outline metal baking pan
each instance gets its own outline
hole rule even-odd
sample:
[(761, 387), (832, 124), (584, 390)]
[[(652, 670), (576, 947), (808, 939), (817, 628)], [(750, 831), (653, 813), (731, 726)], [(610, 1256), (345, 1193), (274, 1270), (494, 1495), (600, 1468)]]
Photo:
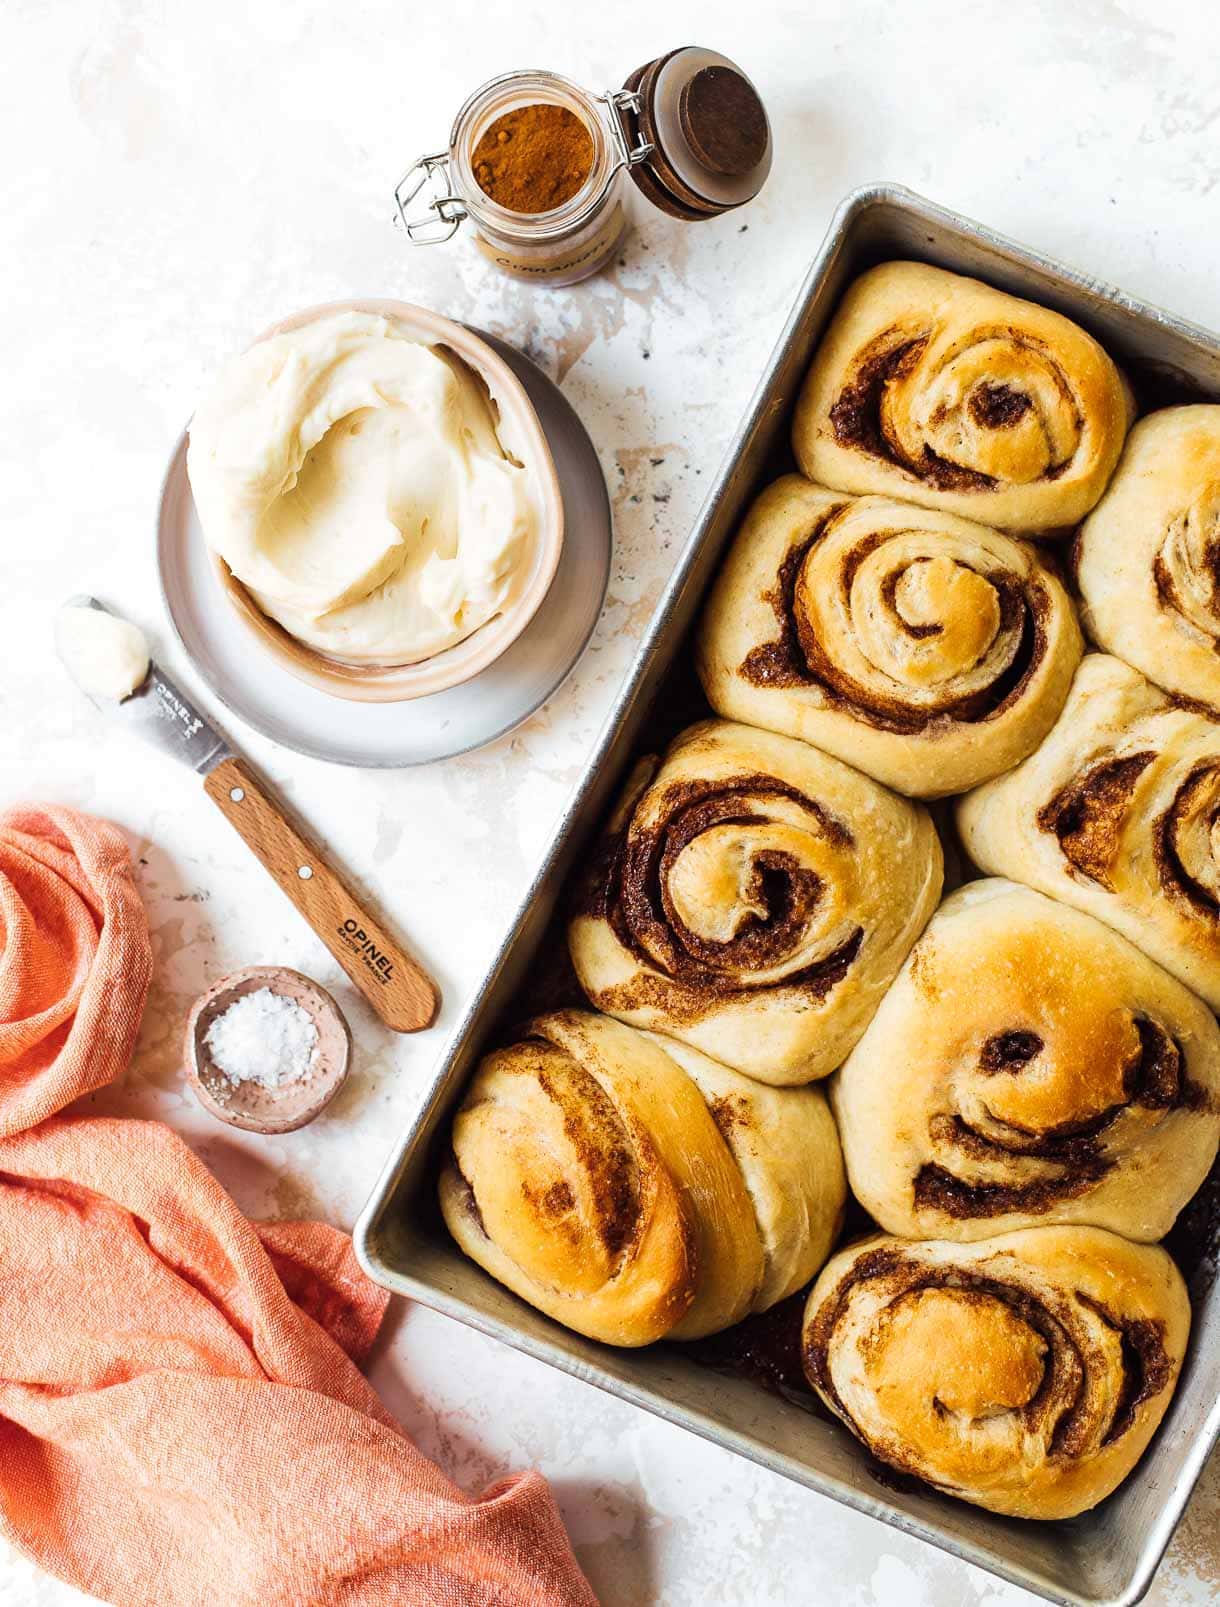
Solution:
[(1058, 1603), (1127, 1605), (1143, 1596), (1220, 1429), (1220, 1282), (1214, 1288), (1216, 1243), (1193, 1277), (1194, 1330), (1185, 1369), (1165, 1424), (1134, 1474), (1098, 1509), (1068, 1522), (1042, 1523), (1006, 1519), (928, 1491), (890, 1489), (879, 1483), (862, 1450), (847, 1432), (742, 1378), (724, 1376), (685, 1356), (679, 1345), (624, 1352), (584, 1340), (525, 1305), (463, 1256), (447, 1236), (433, 1200), (437, 1140), (498, 1017), (507, 1014), (541, 943), (568, 873), (603, 817), (654, 704), (664, 705), (667, 672), (684, 645), (708, 584), (750, 498), (782, 459), (793, 402), (822, 332), (846, 284), (869, 265), (891, 258), (920, 258), (1055, 308), (1087, 327), (1138, 380), (1154, 404), (1220, 396), (1220, 338), (1018, 246), (899, 187), (882, 185), (854, 191), (838, 209), (601, 735), (563, 814), (548, 852), (474, 997), (444, 1051), (420, 1114), (401, 1140), (358, 1224), (355, 1243), (361, 1262), (375, 1280), (776, 1471)]

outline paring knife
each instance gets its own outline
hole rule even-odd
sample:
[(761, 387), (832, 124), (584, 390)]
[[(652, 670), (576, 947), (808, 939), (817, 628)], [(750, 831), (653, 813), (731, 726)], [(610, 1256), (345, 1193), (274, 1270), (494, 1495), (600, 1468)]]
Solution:
[[(402, 1033), (429, 1027), (437, 1012), (440, 997), (433, 981), (361, 905), (323, 855), (291, 822), (286, 807), (156, 663), (152, 661), (143, 685), (119, 704), (84, 693), (103, 714), (124, 721), (156, 746), (178, 758), (203, 778), (203, 789), (312, 928), (386, 1025)], [(67, 605), (109, 611), (93, 597), (76, 596)]]

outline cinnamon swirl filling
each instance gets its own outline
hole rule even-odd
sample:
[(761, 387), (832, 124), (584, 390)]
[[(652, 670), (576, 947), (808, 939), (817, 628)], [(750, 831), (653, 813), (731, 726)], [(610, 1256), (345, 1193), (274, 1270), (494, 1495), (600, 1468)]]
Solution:
[(662, 763), (652, 761), (626, 792), (577, 891), (569, 931), (569, 948), (580, 984), (595, 1006), (630, 1023), (672, 1035), (767, 1083), (804, 1082), (831, 1070), (860, 1032), (934, 902), (940, 881), (940, 853), (928, 816), (827, 756), (784, 736), (711, 720), (682, 733)]
[(1038, 812), (1038, 825), (1058, 838), (1062, 854), (1075, 870), (1113, 893), (1115, 887), (1111, 868), (1120, 853), (1132, 799), (1141, 776), (1156, 757), (1155, 752), (1145, 751), (1111, 757), (1096, 763), (1062, 789)]
[(983, 325), (958, 333), (949, 345), (932, 352), (930, 332), (913, 336), (899, 325), (885, 330), (857, 355), (830, 408), (829, 420), (837, 442), (884, 459), (941, 491), (982, 490), (1000, 483), (1024, 485), (1062, 475), (1079, 448), (1084, 420), (1069, 377), (1050, 345), (1010, 325)]
[[(782, 982), (820, 998), (841, 978), (859, 948), (863, 930), (850, 922), (832, 880), (834, 858), (855, 846), (851, 830), (816, 801), (764, 774), (722, 782), (686, 782), (662, 789), (651, 802), (647, 825), (618, 835), (609, 850), (604, 875), (586, 908), (603, 909), (623, 944), (670, 980), (686, 984), (690, 1013), (699, 1015), (727, 996)], [(632, 989), (617, 1002), (630, 1008)], [(632, 987), (650, 991), (646, 977)]]
[[(1085, 1195), (1120, 1162), (1121, 1146), (1108, 1147), (1100, 1141), (1129, 1108), (1163, 1112), (1179, 1109), (1197, 1110), (1207, 1101), (1203, 1089), (1184, 1080), (1182, 1049), (1154, 1022), (1136, 1018), (1131, 1022), (1139, 1038), (1139, 1051), (1123, 1070), (1124, 1097), (1091, 1114), (1035, 1128), (1004, 1120), (983, 1104), (980, 1126), (959, 1114), (934, 1116), (929, 1123), (929, 1145), (947, 1157), (957, 1154), (978, 1170), (1010, 1169), (1015, 1158), (1031, 1158), (1048, 1164), (1043, 1174), (1022, 1181), (969, 1179), (940, 1162), (924, 1162), (916, 1173), (912, 1187), (915, 1207), (963, 1220), (1013, 1215), (1041, 1217), (1063, 1202)], [(1004, 1037), (1033, 1039), (1040, 1048), (1008, 1071), (1035, 1062), (1042, 1045), (1033, 1034), (1010, 1033)], [(979, 1068), (994, 1075), (998, 1068), (986, 1064), (987, 1045)]]
[[(1108, 1414), (1092, 1414), (1087, 1365), (1096, 1360), (1096, 1344), (1070, 1303), (1035, 1295), (1015, 1283), (980, 1275), (965, 1266), (932, 1273), (895, 1255), (876, 1252), (858, 1264), (833, 1301), (817, 1315), (805, 1337), (805, 1364), (813, 1383), (841, 1413), (845, 1408), (830, 1365), (835, 1333), (847, 1314), (856, 1282), (885, 1279), (887, 1307), (872, 1341), (881, 1359), (896, 1364), (895, 1350), (910, 1350), (918, 1356), (942, 1345), (959, 1322), (973, 1327), (968, 1349), (996, 1355), (1001, 1387), (988, 1389), (986, 1379), (965, 1386), (954, 1368), (947, 1368), (947, 1381), (932, 1392), (931, 1408), (939, 1418), (970, 1416), (985, 1422), (997, 1411), (1018, 1414), (1022, 1433), (1042, 1433), (1049, 1456), (1080, 1456), (1099, 1431), (1106, 1446), (1133, 1426), (1136, 1406), (1165, 1387), (1170, 1370), (1162, 1323), (1140, 1319), (1127, 1324), (1087, 1295), (1075, 1294), (1075, 1301), (1120, 1341), (1117, 1388), (1112, 1388)], [(918, 1475), (917, 1459), (889, 1450), (904, 1472)], [(1004, 1375), (1016, 1371), (1016, 1385)]]
[(820, 1396), (879, 1460), (934, 1487), (998, 1511), (1033, 1517), (1066, 1517), (1089, 1507), (1115, 1487), (1139, 1455), (1165, 1407), (1180, 1365), (1187, 1313), (1184, 1289), (1162, 1250), (1133, 1246), (1097, 1229), (1049, 1229), (1010, 1234), (967, 1247), (877, 1239), (839, 1254), (824, 1271), (810, 1296), (802, 1339), (805, 1371)]
[(1168, 892), (1188, 903), (1201, 916), (1213, 924), (1220, 921), (1220, 759), (1196, 764), (1178, 788), (1169, 806), (1154, 825), (1155, 857), (1162, 884)]
[[(925, 1356), (938, 1349), (963, 1322), (972, 1330), (968, 1342), (970, 1353), (980, 1348), (995, 1357), (998, 1379), (957, 1380), (952, 1365), (926, 1398), (926, 1405), (940, 1419), (959, 1416), (982, 1419), (997, 1409), (1018, 1414), (1022, 1431), (1041, 1430), (1053, 1454), (1070, 1454), (1073, 1440), (1081, 1442), (1087, 1347), (1066, 1303), (1033, 1294), (1018, 1283), (977, 1272), (966, 1257), (961, 1265), (936, 1268), (921, 1261), (916, 1245), (911, 1256), (896, 1248), (875, 1248), (862, 1254), (832, 1294), (814, 1310), (803, 1335), (806, 1376), (842, 1417), (850, 1411), (837, 1383), (833, 1361), (836, 1341), (862, 1289), (882, 1304), (863, 1339), (867, 1358), (896, 1373), (899, 1350)], [(918, 1477), (918, 1461), (893, 1445), (884, 1459)], [(1098, 1311), (1107, 1327), (1121, 1332), (1121, 1324)]]
[(1161, 605), (1177, 616), (1183, 626), (1220, 653), (1220, 481), (1206, 484), (1190, 504), (1171, 520), (1153, 560), (1153, 578)]
[(1197, 763), (1182, 777), (1173, 778), (1168, 803), (1150, 818), (1138, 801), (1141, 778), (1150, 774), (1149, 798), (1160, 797), (1165, 791), (1164, 765), (1152, 749), (1100, 759), (1055, 794), (1038, 812), (1038, 826), (1058, 839), (1061, 852), (1075, 872), (1116, 894), (1135, 842), (1148, 841), (1161, 890), (1186, 904), (1210, 923), (1220, 922), (1220, 758)]
[(998, 718), (1017, 704), (1048, 652), (1047, 621), (1055, 602), (1042, 574), (1024, 562), (1006, 570), (1001, 554), (963, 538), (962, 531), (903, 527), (897, 506), (869, 501), (845, 504), (817, 521), (807, 538), (787, 553), (768, 598), (775, 617), (775, 636), (748, 651), (738, 670), (744, 680), (759, 687), (817, 687), (831, 704), (881, 730), (910, 736), (947, 723), (977, 724)]

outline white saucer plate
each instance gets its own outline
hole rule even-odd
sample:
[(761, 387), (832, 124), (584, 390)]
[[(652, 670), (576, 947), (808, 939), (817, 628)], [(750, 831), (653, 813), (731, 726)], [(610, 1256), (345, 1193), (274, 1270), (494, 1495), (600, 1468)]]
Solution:
[(561, 686), (587, 644), (599, 617), (608, 582), (612, 542), (611, 510), (604, 479), (593, 445), (577, 414), (553, 382), (528, 359), (494, 336), (475, 330), (509, 363), (529, 394), (550, 445), (563, 496), (565, 535), (559, 566), (547, 595), (530, 625), (499, 659), (467, 684), (405, 703), (371, 704), (340, 700), (300, 682), (255, 648), (225, 598), (203, 536), (186, 473), (187, 432), (176, 445), (163, 485), (158, 518), (157, 553), (164, 601), (175, 633), (197, 674), (227, 710), (271, 740), (315, 759), (362, 768), (398, 768), (425, 764), (479, 748), (508, 733), (532, 715)]

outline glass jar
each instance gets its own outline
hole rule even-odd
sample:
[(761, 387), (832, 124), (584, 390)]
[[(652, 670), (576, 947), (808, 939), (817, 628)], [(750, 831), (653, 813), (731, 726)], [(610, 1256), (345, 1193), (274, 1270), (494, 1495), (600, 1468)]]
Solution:
[[(671, 214), (691, 220), (718, 215), (752, 198), (765, 180), (771, 157), (769, 128), (761, 102), (746, 76), (724, 56), (686, 46), (632, 73), (623, 89), (594, 94), (557, 73), (535, 69), (507, 73), (484, 84), (471, 95), (456, 114), (446, 150), (417, 159), (394, 191), (398, 221), (413, 245), (438, 244), (450, 240), (467, 218), (473, 224), (478, 248), (497, 268), (517, 279), (563, 287), (593, 275), (615, 255), (628, 224), (624, 190), (627, 174), (649, 200)], [(559, 206), (541, 213), (523, 213), (501, 206), (480, 187), (472, 158), (481, 138), (496, 121), (517, 108), (539, 103), (563, 107), (580, 119), (592, 140), (592, 164), (580, 190)]]

